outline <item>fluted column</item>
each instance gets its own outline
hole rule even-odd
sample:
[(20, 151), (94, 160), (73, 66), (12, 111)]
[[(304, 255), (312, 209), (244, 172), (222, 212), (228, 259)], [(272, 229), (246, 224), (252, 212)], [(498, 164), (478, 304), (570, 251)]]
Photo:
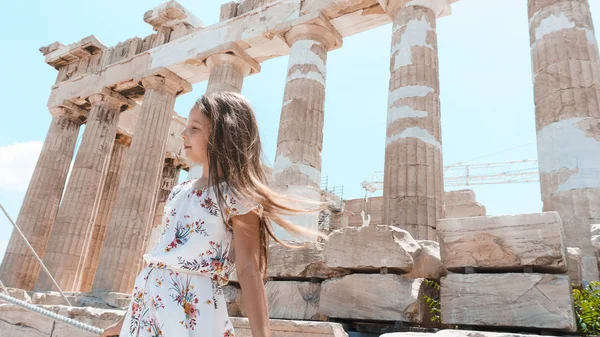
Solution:
[[(39, 256), (43, 257), (48, 241), (48, 236), (57, 213), (67, 175), (69, 169), (82, 120), (78, 114), (73, 114), (65, 108), (52, 109), (53, 117), (25, 196), (16, 223), (22, 231)], [(8, 287), (18, 288), (30, 291), (33, 289), (40, 270), (40, 265), (16, 231), (13, 231), (2, 263), (0, 267), (0, 280)]]
[[(257, 73), (261, 67), (246, 54), (242, 52), (243, 57), (226, 53), (221, 53), (212, 55), (206, 59), (206, 64), (210, 72), (206, 94), (223, 91), (241, 93), (244, 77), (250, 75), (254, 68)], [(188, 174), (188, 178), (199, 178), (202, 174), (202, 167), (198, 166), (190, 162), (190, 169)]]
[[(323, 139), (323, 131), (326, 73), (326, 63), (328, 51), (341, 44), (341, 36), (331, 27), (314, 24), (306, 24), (293, 27), (286, 35), (287, 42), (291, 46), (285, 90), (278, 134), (277, 149), (273, 167), (274, 181), (276, 185), (292, 194), (315, 200), (320, 200), (321, 160), (321, 154)], [(288, 218), (295, 224), (316, 231), (318, 226), (318, 214), (308, 214)], [(314, 240), (317, 238), (300, 238), (292, 237), (280, 228), (275, 226), (276, 234), (280, 238), (286, 240)]]
[[(128, 100), (117, 93), (105, 91), (105, 93), (92, 95), (89, 99), (92, 106), (88, 116), (85, 129), (56, 219), (51, 231), (45, 255), (43, 261), (61, 289), (68, 291), (77, 291), (75, 281), (79, 264), (85, 254), (84, 250), (87, 236), (90, 232), (96, 216), (104, 181), (105, 174), (115, 138), (118, 119), (121, 108)], [(40, 274), (35, 289), (41, 291), (52, 290), (54, 286), (47, 274)]]
[(121, 175), (123, 168), (124, 158), (131, 142), (131, 138), (125, 135), (117, 134), (110, 159), (109, 166), (107, 171), (97, 216), (89, 240), (88, 249), (85, 255), (82, 270), (78, 275), (79, 283), (78, 291), (83, 292), (90, 292), (100, 257), (101, 249), (105, 238), (107, 226), (111, 216), (116, 198)]
[(113, 211), (101, 252), (96, 274), (91, 291), (103, 291), (126, 292), (131, 291), (139, 268), (140, 261), (150, 221), (152, 221), (159, 179), (164, 162), (165, 148), (176, 96), (181, 93), (191, 91), (191, 85), (170, 72), (164, 71), (159, 75), (155, 75), (144, 78), (142, 82), (146, 91), (130, 148), (126, 157)]
[(149, 229), (150, 235), (148, 235), (148, 240), (143, 249), (144, 253), (145, 253), (154, 248), (160, 237), (162, 229), (162, 220), (164, 216), (164, 209), (167, 199), (173, 188), (178, 182), (180, 171), (180, 166), (176, 160), (171, 158), (165, 158), (162, 174), (158, 188), (158, 195), (151, 228)]
[(443, 189), (443, 172), (440, 121), (439, 81), (436, 19), (443, 13), (448, 13), (450, 4), (448, 0), (417, 1), (393, 0), (388, 3), (386, 10), (393, 23), (388, 104), (383, 198), (384, 202), (383, 224), (397, 226), (408, 231), (416, 239), (436, 240), (436, 220), (442, 217)]
[(600, 222), (600, 64), (598, 48), (588, 0), (529, 0), (530, 35), (536, 117), (537, 143), (543, 211), (559, 211), (563, 222), (567, 246), (580, 248), (582, 252), (583, 279), (587, 281), (598, 280), (598, 271), (591, 242), (590, 225)]

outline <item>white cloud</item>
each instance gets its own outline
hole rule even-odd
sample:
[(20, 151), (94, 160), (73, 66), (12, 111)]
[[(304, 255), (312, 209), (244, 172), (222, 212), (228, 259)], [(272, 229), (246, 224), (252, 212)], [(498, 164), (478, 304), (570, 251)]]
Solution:
[(0, 189), (21, 192), (25, 192), (29, 183), (43, 144), (41, 141), (30, 141), (32, 142), (15, 143), (11, 145), (0, 146)]

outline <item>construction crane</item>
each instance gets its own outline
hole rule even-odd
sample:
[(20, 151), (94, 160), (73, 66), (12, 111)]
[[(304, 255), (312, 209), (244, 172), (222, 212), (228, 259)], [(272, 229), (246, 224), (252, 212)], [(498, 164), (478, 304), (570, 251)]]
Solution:
[[(444, 186), (465, 186), (491, 184), (533, 183), (539, 181), (539, 176), (538, 161), (533, 159), (525, 160), (489, 163), (473, 164), (468, 164), (458, 163), (444, 167)], [(360, 184), (368, 194), (383, 190), (383, 171), (378, 171), (373, 173), (370, 177)]]

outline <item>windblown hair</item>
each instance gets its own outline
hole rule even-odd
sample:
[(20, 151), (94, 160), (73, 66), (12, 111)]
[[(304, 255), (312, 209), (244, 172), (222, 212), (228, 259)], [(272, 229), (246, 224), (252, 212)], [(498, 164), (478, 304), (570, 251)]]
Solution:
[[(301, 199), (274, 191), (269, 185), (264, 165), (262, 148), (258, 127), (252, 107), (242, 95), (231, 92), (219, 92), (205, 95), (197, 100), (196, 107), (208, 118), (210, 125), (210, 134), (207, 148), (209, 172), (208, 184), (214, 188), (218, 205), (221, 210), (225, 204), (223, 186), (219, 183), (224, 181), (237, 198), (255, 202), (262, 206), (262, 214), (259, 225), (260, 245), (260, 272), (266, 277), (268, 261), (269, 242), (271, 237), (280, 244), (290, 248), (304, 247), (290, 245), (283, 242), (275, 236), (271, 222), (275, 222), (289, 233), (303, 235), (324, 237), (324, 235), (301, 227), (296, 226), (287, 220), (283, 216), (317, 211), (325, 208), (325, 204), (315, 201), (311, 203), (304, 200), (300, 203), (307, 205), (313, 205), (315, 208), (305, 209), (290, 206)], [(226, 221), (227, 227), (232, 224)], [(219, 178), (219, 170), (223, 176)]]

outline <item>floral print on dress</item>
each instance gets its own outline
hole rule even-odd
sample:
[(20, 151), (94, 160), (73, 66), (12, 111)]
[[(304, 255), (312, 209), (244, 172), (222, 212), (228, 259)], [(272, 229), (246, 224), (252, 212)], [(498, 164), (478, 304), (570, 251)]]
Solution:
[[(163, 214), (160, 241), (143, 257), (147, 265), (136, 279), (131, 301), (120, 336), (136, 337), (185, 336), (195, 337), (236, 336), (228, 316), (223, 289), (235, 265), (231, 255), (233, 233), (224, 221), (228, 221), (231, 217), (244, 214), (261, 206), (247, 201), (230, 190), (228, 184), (221, 185), (225, 203), (219, 206), (213, 187), (199, 189), (194, 187), (195, 179), (190, 179), (176, 186), (168, 197)], [(214, 329), (203, 329), (211, 325)]]
[(184, 281), (180, 276), (179, 273), (170, 273), (175, 276), (170, 279), (171, 288), (169, 289), (171, 292), (171, 298), (182, 308), (186, 318), (178, 323), (182, 324), (187, 329), (194, 330), (198, 313), (197, 305), (199, 300), (194, 290), (194, 285), (190, 283), (190, 275), (186, 276)]

